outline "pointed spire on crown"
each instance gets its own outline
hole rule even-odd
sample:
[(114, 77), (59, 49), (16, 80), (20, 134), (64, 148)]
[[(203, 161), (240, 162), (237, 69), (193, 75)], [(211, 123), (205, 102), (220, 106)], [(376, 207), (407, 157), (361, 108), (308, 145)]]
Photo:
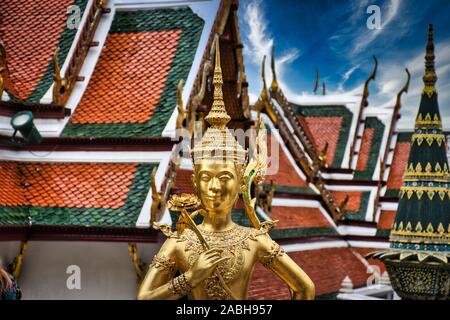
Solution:
[(217, 33), (215, 36), (215, 64), (213, 80), (214, 90), (214, 98), (212, 106), (210, 111), (205, 119), (212, 127), (222, 129), (220, 128), (225, 128), (228, 123), (231, 119), (227, 112), (226, 112), (222, 89), (223, 81), (221, 65), (220, 60), (220, 41), (219, 36)]

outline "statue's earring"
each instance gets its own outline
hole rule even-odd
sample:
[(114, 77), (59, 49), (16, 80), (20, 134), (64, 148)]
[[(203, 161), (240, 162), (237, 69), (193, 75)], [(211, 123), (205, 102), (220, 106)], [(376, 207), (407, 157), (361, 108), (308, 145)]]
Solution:
[(191, 180), (193, 188), (195, 193), (198, 194), (197, 184), (195, 178), (195, 174), (193, 173), (191, 177)]

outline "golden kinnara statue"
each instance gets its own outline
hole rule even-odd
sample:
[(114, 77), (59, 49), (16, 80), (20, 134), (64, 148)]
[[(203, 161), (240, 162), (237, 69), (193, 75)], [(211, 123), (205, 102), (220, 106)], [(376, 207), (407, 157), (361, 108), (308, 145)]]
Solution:
[[(173, 232), (168, 225), (157, 225), (168, 238), (152, 261), (148, 272), (140, 287), (137, 298), (141, 300), (150, 299), (178, 299), (186, 296), (190, 299), (203, 300), (219, 299), (224, 300), (246, 300), (250, 280), (255, 264), (259, 262), (279, 276), (289, 287), (292, 299), (314, 299), (315, 293), (314, 284), (304, 271), (298, 266), (268, 234), (275, 222), (260, 223), (254, 211), (255, 199), (251, 199), (250, 192), (251, 182), (262, 182), (266, 161), (264, 153), (265, 146), (260, 143), (260, 152), (253, 156), (253, 160), (247, 164), (247, 152), (236, 140), (226, 126), (230, 119), (226, 111), (223, 99), (222, 88), (223, 83), (220, 62), (219, 40), (216, 35), (216, 54), (214, 74), (214, 100), (211, 110), (205, 119), (210, 125), (200, 141), (195, 144), (191, 152), (194, 166), (193, 182), (198, 195), (175, 195), (168, 203), (169, 208), (180, 212), (180, 218), (177, 224), (177, 232)], [(248, 215), (253, 227), (243, 227), (233, 222), (231, 212), (241, 192)], [(197, 226), (192, 219), (198, 214), (203, 215), (203, 222)], [(258, 140), (262, 135), (263, 130), (258, 130)], [(192, 212), (188, 211), (199, 206), (202, 208)]]

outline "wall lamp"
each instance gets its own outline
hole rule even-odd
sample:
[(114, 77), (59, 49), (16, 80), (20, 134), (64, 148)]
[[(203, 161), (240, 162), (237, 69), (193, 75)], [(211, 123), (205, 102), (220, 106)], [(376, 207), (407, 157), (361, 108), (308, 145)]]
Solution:
[[(12, 116), (11, 121), (11, 125), (14, 129), (12, 140), (6, 141), (1, 141), (1, 143), (12, 144), (12, 145), (21, 146), (28, 144), (38, 144), (42, 142), (42, 137), (40, 133), (37, 129), (33, 121), (33, 116), (32, 112), (28, 111), (21, 111)], [(19, 132), (23, 138), (23, 142), (16, 138), (17, 132)]]

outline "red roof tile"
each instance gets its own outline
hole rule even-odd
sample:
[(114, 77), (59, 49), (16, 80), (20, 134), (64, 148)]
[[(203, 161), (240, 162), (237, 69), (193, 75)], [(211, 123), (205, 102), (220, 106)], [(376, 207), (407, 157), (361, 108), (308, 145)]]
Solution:
[(73, 0), (42, 0), (38, 1), (18, 0), (9, 0), (5, 1), (0, 1), (0, 10), (1, 14), (0, 25), (0, 38), (3, 42), (6, 48), (8, 60), (8, 66), (11, 80), (18, 92), (20, 99), (27, 99), (33, 91), (48, 68), (54, 52), (58, 44), (61, 34), (66, 26), (67, 16), (67, 9), (73, 2)]
[(365, 128), (361, 142), (361, 145), (358, 158), (356, 169), (358, 171), (363, 171), (366, 167), (369, 157), (371, 149), (372, 140), (374, 135), (375, 129), (373, 128)]
[[(355, 287), (366, 285), (365, 284), (369, 275), (366, 272), (366, 268), (362, 262), (355, 256), (349, 248), (329, 248), (325, 249), (312, 250), (289, 253), (290, 257), (307, 273), (314, 283), (316, 288), (316, 296), (337, 292), (341, 287), (342, 280), (348, 275), (351, 279)], [(274, 274), (260, 265), (256, 265), (249, 291), (249, 298), (258, 300), (271, 299), (290, 299), (287, 286)]]
[(331, 225), (318, 208), (296, 207), (274, 206), (272, 209), (272, 220), (279, 220), (276, 227), (279, 229), (292, 228), (312, 228), (331, 227)]
[[(343, 120), (343, 117), (304, 117), (304, 122), (306, 122), (311, 133), (313, 138), (313, 141), (317, 150), (319, 151), (323, 150), (328, 141), (327, 160), (327, 164), (332, 165), (337, 147), (339, 137)], [(299, 114), (298, 117), (302, 117)]]
[(248, 299), (253, 300), (290, 300), (290, 294), (287, 285), (283, 282), (271, 271), (267, 269), (258, 263), (255, 267), (251, 281), (249, 290), (248, 295)]
[[(0, 165), (1, 188), (0, 195), (0, 205), (9, 206), (21, 206), (26, 205), (46, 207), (107, 208), (116, 209), (123, 206), (134, 177), (134, 173), (137, 169), (137, 163), (125, 164), (106, 164), (100, 163), (96, 164), (82, 163), (31, 163), (17, 164), (3, 161)], [(22, 186), (22, 193), (19, 192)]]
[(401, 188), (403, 176), (408, 161), (411, 145), (410, 147), (410, 142), (398, 142), (394, 150), (394, 155), (391, 167), (387, 184), (387, 189), (392, 189), (396, 190)]
[(392, 211), (382, 210), (380, 216), (377, 228), (379, 229), (386, 230), (390, 230), (394, 222), (396, 211)]
[(172, 187), (176, 193), (189, 193), (189, 194), (194, 192), (194, 190), (192, 182), (192, 178), (193, 170), (180, 169), (178, 170), (177, 170), (175, 179), (174, 184)]
[(0, 162), (0, 206), (18, 206), (27, 205), (27, 201), (24, 195), (22, 188), (22, 177), (19, 171), (19, 169), (16, 163), (8, 162)]
[(338, 205), (343, 202), (345, 198), (348, 194), (349, 198), (349, 199), (345, 208), (347, 211), (356, 212), (360, 210), (361, 203), (362, 197), (363, 192), (359, 191), (331, 191), (331, 194), (333, 198), (337, 205)]
[(181, 32), (180, 30), (170, 30), (168, 31), (128, 33), (117, 33), (109, 34), (94, 72), (87, 89), (72, 118), (70, 123), (79, 124), (96, 123), (100, 124), (113, 123), (144, 123), (150, 119), (164, 89), (170, 67), (174, 57)]
[[(272, 180), (275, 185), (290, 186), (303, 187), (307, 187), (308, 185), (296, 172), (293, 166), (287, 157), (282, 147), (271, 134), (267, 134), (268, 149), (268, 153), (270, 161), (278, 161), (278, 170), (276, 175), (266, 175), (266, 181), (269, 182)], [(278, 145), (278, 149), (279, 153), (272, 156), (272, 141), (276, 141)]]

